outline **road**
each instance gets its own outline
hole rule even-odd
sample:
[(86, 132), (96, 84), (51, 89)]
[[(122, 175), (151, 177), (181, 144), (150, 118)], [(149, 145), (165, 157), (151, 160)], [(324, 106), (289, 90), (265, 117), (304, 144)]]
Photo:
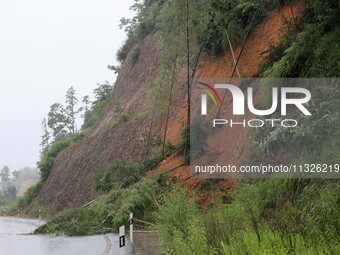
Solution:
[[(37, 220), (10, 218), (4, 218), (0, 217), (0, 255), (79, 255), (119, 255), (119, 244), (118, 235), (114, 234), (81, 237), (49, 236), (50, 235), (28, 235), (41, 224)], [(132, 253), (131, 245), (127, 241), (127, 255)]]

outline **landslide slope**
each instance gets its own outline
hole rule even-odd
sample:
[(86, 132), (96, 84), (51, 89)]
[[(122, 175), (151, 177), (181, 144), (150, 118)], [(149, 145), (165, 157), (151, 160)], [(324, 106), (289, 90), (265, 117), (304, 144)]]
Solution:
[[(95, 198), (95, 194), (92, 190), (92, 179), (97, 169), (108, 165), (116, 161), (128, 161), (141, 162), (149, 134), (152, 107), (149, 103), (150, 95), (150, 85), (157, 75), (159, 64), (158, 53), (161, 40), (158, 34), (154, 33), (145, 37), (140, 47), (140, 54), (135, 64), (129, 56), (124, 62), (114, 87), (112, 96), (102, 116), (87, 135), (78, 143), (60, 152), (49, 175), (40, 192), (31, 205), (51, 205), (56, 212), (64, 209), (81, 205)], [(261, 52), (276, 44), (279, 40), (284, 22), (294, 15), (299, 6), (293, 8), (287, 6), (272, 12), (270, 16), (253, 30), (246, 45), (246, 49), (241, 59), (239, 68), (241, 73), (250, 76), (254, 75), (258, 65), (263, 59)], [(178, 141), (179, 133), (186, 115), (185, 66), (177, 78), (173, 96), (167, 135), (168, 140), (175, 145)], [(196, 78), (224, 78), (229, 76), (233, 61), (231, 53), (225, 53), (215, 58), (207, 56), (203, 57), (200, 63)], [(240, 162), (244, 162), (251, 149), (244, 133), (237, 128), (224, 139), (235, 140), (237, 136), (237, 145), (236, 150), (229, 152), (232, 157), (238, 157)], [(159, 114), (153, 121), (151, 136), (156, 140), (161, 138), (164, 131), (165, 114)], [(116, 122), (115, 105), (120, 102), (124, 112), (131, 117), (124, 121)], [(182, 160), (182, 156), (174, 156), (167, 159), (158, 170), (172, 167)], [(189, 173), (187, 167), (179, 168), (179, 175), (187, 177)], [(236, 54), (240, 51), (239, 47), (235, 49)], [(141, 114), (147, 117), (140, 118)]]
[[(146, 116), (150, 110), (148, 103), (148, 93), (151, 81), (156, 76), (158, 64), (157, 51), (157, 45), (160, 38), (155, 34), (146, 37), (142, 45), (139, 58), (137, 62), (133, 64), (130, 60), (125, 61), (115, 84), (112, 96), (102, 116), (97, 122), (90, 132), (78, 143), (60, 152), (50, 173), (40, 192), (37, 197), (33, 202), (31, 206), (36, 204), (43, 205), (50, 205), (57, 211), (80, 205), (94, 198), (94, 194), (92, 190), (92, 180), (97, 168), (106, 166), (115, 161), (129, 161), (140, 162), (143, 158), (143, 147), (146, 146), (146, 140), (149, 130), (150, 122), (150, 118), (136, 118), (143, 112)], [(181, 95), (182, 94), (181, 87), (176, 87), (174, 100), (177, 101), (171, 111), (171, 117), (175, 123), (177, 114), (185, 100)], [(116, 102), (121, 102), (124, 112), (137, 120), (120, 121), (120, 123), (115, 123), (116, 114), (114, 110)], [(159, 116), (154, 126), (152, 134), (156, 137), (160, 136), (160, 132), (164, 116)]]

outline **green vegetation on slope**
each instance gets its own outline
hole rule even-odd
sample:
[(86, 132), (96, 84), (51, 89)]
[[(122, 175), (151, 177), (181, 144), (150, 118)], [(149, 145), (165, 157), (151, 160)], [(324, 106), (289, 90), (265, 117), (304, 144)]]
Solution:
[[(88, 133), (90, 129), (100, 117), (110, 97), (112, 90), (112, 86), (107, 83), (101, 84), (97, 84), (97, 88), (94, 91), (95, 101), (93, 102), (91, 107), (89, 107), (90, 102), (87, 95), (83, 100), (84, 106), (75, 111), (78, 100), (75, 96), (75, 90), (71, 87), (66, 95), (66, 100), (67, 104), (66, 107), (60, 104), (56, 103), (51, 106), (51, 109), (48, 115), (48, 121), (46, 125), (46, 120), (43, 122), (42, 151), (40, 160), (37, 165), (41, 173), (42, 182), (46, 181), (53, 166), (56, 158), (62, 150), (78, 142)], [(83, 111), (82, 117), (85, 119), (81, 130), (76, 132), (75, 125), (76, 116)], [(52, 138), (52, 142), (48, 141)]]
[(117, 51), (117, 59), (122, 63), (132, 53), (130, 57), (134, 63), (138, 58), (139, 54), (140, 45), (146, 35), (155, 32), (161, 33), (164, 44), (173, 44), (166, 50), (175, 51), (181, 50), (183, 54), (178, 57), (185, 58), (186, 42), (185, 34), (186, 30), (187, 7), (189, 8), (188, 13), (189, 17), (188, 24), (191, 47), (203, 47), (204, 50), (215, 54), (229, 49), (228, 37), (231, 42), (234, 46), (242, 40), (255, 14), (255, 24), (263, 20), (272, 9), (277, 8), (284, 3), (291, 4), (291, 0), (279, 0), (275, 1), (265, 0), (260, 1), (248, 0), (196, 0), (188, 1), (188, 7), (186, 1), (148, 0), (137, 0), (135, 4), (130, 8), (136, 12), (136, 17), (129, 19), (122, 18), (120, 26), (126, 31), (128, 37), (123, 46)]
[(54, 164), (56, 158), (61, 151), (69, 146), (78, 142), (84, 137), (85, 133), (86, 132), (79, 132), (81, 133), (70, 134), (64, 135), (62, 139), (55, 140), (49, 147), (48, 149), (44, 151), (39, 162), (38, 163), (38, 168), (40, 169), (42, 181), (46, 181), (51, 170)]
[[(142, 43), (148, 34), (157, 33), (161, 39), (158, 44), (159, 67), (157, 75), (150, 85), (150, 109), (152, 113), (147, 142), (146, 159), (161, 147), (161, 154), (165, 154), (166, 140), (170, 111), (173, 101), (173, 92), (182, 68), (186, 65), (186, 92), (184, 96), (187, 98), (187, 121), (190, 121), (191, 89), (200, 58), (204, 52), (215, 54), (229, 49), (229, 41), (235, 47), (243, 38), (249, 28), (266, 17), (270, 10), (288, 1), (260, 1), (246, 0), (240, 1), (220, 0), (168, 1), (146, 0), (136, 2), (131, 8), (138, 14), (132, 19), (121, 19), (121, 26), (127, 33), (128, 37), (121, 49), (117, 53), (117, 57), (120, 62), (127, 60), (133, 64), (138, 60)], [(158, 138), (162, 143), (152, 147), (154, 142), (152, 131), (155, 117), (165, 117), (163, 136)], [(189, 136), (191, 125), (183, 123), (185, 127), (183, 150), (187, 163), (189, 156)]]
[[(109, 193), (99, 197), (97, 201), (86, 207), (64, 212), (39, 229), (36, 233), (55, 233), (73, 235), (103, 233), (127, 223), (129, 213), (134, 212), (137, 218), (157, 223), (157, 229), (165, 244), (164, 254), (203, 254), (338, 254), (340, 250), (340, 186), (338, 180), (278, 179), (239, 181), (237, 191), (231, 192), (221, 190), (208, 209), (201, 209), (195, 195), (181, 186), (172, 186), (164, 185), (162, 174), (139, 179), (144, 171), (142, 167), (129, 163), (116, 163), (109, 167), (100, 169), (94, 179), (94, 188), (99, 191)], [(259, 75), (266, 77), (337, 77), (339, 73), (339, 46), (337, 42), (339, 37), (339, 2), (334, 0), (309, 0), (301, 20), (263, 64)], [(329, 102), (331, 98), (339, 99), (339, 88), (331, 84), (307, 88), (325, 102), (322, 107), (310, 105), (321, 114), (314, 117), (327, 116), (321, 124), (316, 119), (301, 120), (301, 128), (287, 134), (271, 130), (258, 130), (250, 134), (253, 143), (263, 160), (272, 158), (271, 152), (277, 152), (281, 149), (290, 154), (305, 160), (310, 156), (329, 161), (340, 158), (339, 121), (339, 107), (335, 109), (331, 108)], [(225, 48), (225, 39), (216, 41), (223, 33), (219, 27), (230, 26), (230, 33), (235, 29), (235, 36), (231, 41), (235, 43), (243, 36), (239, 27), (246, 28), (254, 8), (255, 1), (220, 1), (209, 1), (217, 11), (225, 9), (225, 21), (220, 13), (214, 13), (214, 27), (211, 44), (206, 44), (207, 50), (215, 52)], [(146, 33), (156, 28), (161, 29), (158, 13), (164, 17), (173, 17), (173, 12), (178, 11), (178, 6), (172, 9), (174, 1), (144, 1), (144, 5), (134, 6), (140, 10), (138, 18), (131, 23), (129, 42), (124, 46), (121, 61), (126, 58)], [(168, 55), (161, 67), (173, 67), (177, 54), (183, 55), (183, 51), (175, 49), (173, 55)], [(207, 180), (204, 185), (209, 192), (215, 187)], [(171, 78), (172, 72), (160, 71), (160, 78), (164, 74)], [(284, 139), (289, 139), (294, 146), (284, 146)], [(263, 86), (264, 94), (268, 94), (269, 87)], [(242, 10), (241, 22), (236, 10)], [(124, 178), (133, 178), (132, 182), (125, 182)], [(200, 42), (206, 38), (197, 38), (197, 46)], [(192, 5), (206, 2), (192, 1)], [(169, 37), (173, 36), (170, 30), (158, 32), (169, 32)], [(315, 143), (319, 145), (317, 149), (310, 145)], [(129, 172), (128, 177), (121, 173), (125, 171)], [(165, 5), (167, 9), (157, 11)], [(162, 20), (170, 22), (170, 18)], [(207, 25), (206, 29), (212, 29)], [(205, 191), (201, 189), (196, 192)]]
[[(304, 10), (300, 25), (293, 30), (284, 38), (282, 43), (275, 48), (273, 52), (263, 64), (260, 70), (260, 75), (266, 78), (322, 78), (326, 77), (331, 78), (340, 77), (340, 46), (338, 42), (340, 37), (339, 2), (330, 0), (328, 1), (311, 1)], [(300, 126), (293, 129), (288, 129), (277, 127), (265, 129), (259, 128), (250, 132), (250, 137), (254, 143), (255, 147), (260, 154), (266, 156), (275, 155), (281, 148), (295, 157), (300, 156), (304, 159), (313, 159), (322, 163), (330, 159), (330, 153), (334, 159), (339, 159), (340, 155), (338, 152), (340, 131), (339, 126), (340, 122), (340, 91), (339, 82), (329, 79), (325, 82), (309, 82), (303, 85), (313, 94), (312, 102), (308, 106), (309, 110), (313, 113), (311, 117), (296, 116)], [(262, 91), (264, 96), (264, 104), (269, 105), (271, 90), (274, 83), (263, 84)], [(274, 114), (273, 118), (278, 117)]]
[(186, 197), (185, 190), (181, 189), (177, 190), (167, 198), (158, 213), (158, 229), (165, 242), (166, 254), (292, 254), (336, 254), (340, 249), (340, 239), (339, 235), (340, 227), (340, 195), (339, 184), (335, 181), (304, 180), (294, 179), (276, 179), (251, 182), (241, 182), (237, 192), (230, 194), (232, 198), (231, 204), (224, 204), (221, 199), (217, 198), (212, 207), (205, 211), (199, 210), (195, 199)]
[[(160, 233), (169, 245), (167, 254), (276, 254), (336, 254), (339, 250), (339, 181), (284, 179), (247, 182), (240, 182), (231, 204), (215, 206), (206, 213), (198, 210), (196, 202), (192, 202), (192, 209), (189, 201), (180, 194), (175, 194), (170, 198), (166, 199), (160, 211), (159, 223)], [(262, 66), (261, 77), (336, 77), (340, 74), (339, 61), (339, 46), (337, 42), (339, 37), (339, 1), (329, 0), (327, 1), (308, 1), (301, 22), (293, 25), (293, 29)], [(269, 158), (280, 149), (284, 149), (288, 154), (301, 156), (301, 160), (316, 157), (321, 161), (339, 159), (339, 107), (334, 107), (334, 100), (340, 99), (338, 84), (332, 83), (308, 87), (312, 94), (318, 95), (318, 100), (323, 101), (322, 105), (310, 105), (316, 113), (313, 118), (300, 120), (301, 127), (289, 132), (285, 130), (258, 130), (250, 134), (255, 147), (265, 158)], [(223, 32), (216, 24), (225, 24), (231, 28), (229, 32), (235, 31), (231, 42), (238, 42), (237, 37), (242, 38), (242, 30), (247, 27), (242, 25), (233, 11), (243, 6), (243, 14), (254, 7), (250, 1), (236, 1), (229, 4), (220, 0), (221, 5), (217, 10), (230, 7), (225, 21), (220, 21), (215, 17), (219, 14), (213, 12), (217, 36), (211, 41), (218, 45), (207, 45), (212, 52), (217, 52), (227, 44), (218, 38), (223, 39)], [(163, 4), (171, 10), (162, 9), (169, 17), (174, 17), (172, 6), (167, 1)], [(269, 94), (270, 87), (263, 87), (264, 95)], [(291, 146), (285, 147), (284, 141), (291, 141)], [(172, 27), (164, 18), (165, 27)], [(168, 30), (169, 37), (177, 35)], [(157, 22), (162, 21), (162, 11)], [(247, 14), (240, 19), (247, 20)], [(199, 38), (198, 42), (207, 38)], [(230, 17), (235, 17), (231, 20), (226, 20)], [(323, 121), (319, 121), (321, 116)]]

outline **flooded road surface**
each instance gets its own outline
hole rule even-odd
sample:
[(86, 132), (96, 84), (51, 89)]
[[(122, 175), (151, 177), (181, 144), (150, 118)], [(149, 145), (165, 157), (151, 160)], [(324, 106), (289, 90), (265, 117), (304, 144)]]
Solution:
[[(119, 255), (119, 239), (117, 234), (112, 234), (83, 237), (72, 237), (40, 235), (27, 235), (40, 225), (39, 221), (35, 220), (11, 218), (0, 218), (0, 255), (79, 255)], [(132, 253), (132, 247), (127, 240), (127, 255)]]

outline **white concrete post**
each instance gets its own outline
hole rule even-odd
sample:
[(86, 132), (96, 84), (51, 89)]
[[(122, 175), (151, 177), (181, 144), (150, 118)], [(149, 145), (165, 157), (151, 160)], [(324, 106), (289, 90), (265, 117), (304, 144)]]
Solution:
[(120, 253), (118, 254), (123, 255), (127, 254), (125, 252), (125, 226), (121, 226), (119, 229), (119, 249)]
[(18, 213), (17, 217), (19, 218), (20, 216), (20, 212), (18, 208)]
[(41, 209), (39, 209), (39, 222), (41, 222)]
[(133, 218), (133, 213), (130, 213), (129, 219), (130, 229), (130, 241), (133, 245), (133, 223), (134, 225)]

